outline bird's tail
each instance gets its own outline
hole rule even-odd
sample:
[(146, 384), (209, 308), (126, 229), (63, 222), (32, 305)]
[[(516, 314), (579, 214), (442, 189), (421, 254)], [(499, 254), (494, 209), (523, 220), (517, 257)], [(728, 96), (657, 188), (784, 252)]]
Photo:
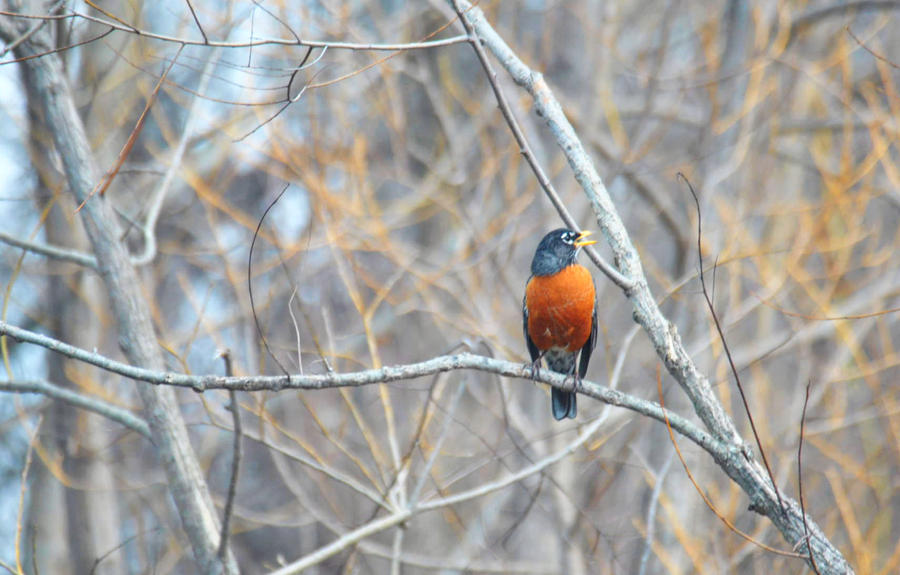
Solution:
[(577, 393), (566, 391), (553, 387), (551, 391), (552, 412), (555, 420), (561, 420), (567, 417), (574, 419), (576, 416), (576, 399)]

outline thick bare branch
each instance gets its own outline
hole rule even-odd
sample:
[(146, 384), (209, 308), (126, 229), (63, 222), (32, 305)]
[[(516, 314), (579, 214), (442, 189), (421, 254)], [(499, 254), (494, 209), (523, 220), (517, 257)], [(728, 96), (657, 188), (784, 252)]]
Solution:
[(453, 7), (462, 7), (462, 17), (474, 30), (483, 44), (500, 62), (515, 82), (532, 96), (536, 113), (545, 120), (554, 138), (591, 203), (599, 225), (613, 253), (616, 266), (631, 283), (631, 288), (623, 290), (633, 306), (633, 316), (650, 338), (660, 359), (691, 400), (695, 410), (713, 436), (727, 444), (732, 454), (716, 462), (750, 496), (750, 508), (769, 517), (792, 546), (804, 539), (806, 524), (813, 535), (811, 541), (823, 573), (847, 573), (853, 571), (838, 549), (830, 543), (812, 519), (804, 516), (796, 502), (792, 500), (785, 501), (785, 510), (780, 507), (777, 492), (772, 488), (765, 471), (752, 456), (750, 448), (739, 435), (731, 419), (713, 393), (707, 379), (698, 369), (684, 347), (675, 326), (664, 317), (650, 291), (639, 256), (600, 176), (553, 93), (540, 74), (529, 68), (494, 30), (480, 9), (462, 0), (447, 0)]
[[(523, 156), (528, 163), (548, 198), (554, 206), (563, 220), (570, 229), (580, 229), (580, 227), (571, 215), (543, 169), (538, 162), (524, 133), (519, 125), (503, 91), (497, 81), (496, 75), (483, 47), (477, 38), (468, 19), (462, 17), (462, 11), (458, 2), (453, 2), (454, 9), (460, 17), (481, 64), (484, 68), (501, 110), (510, 128)], [(631, 287), (630, 280), (600, 257), (593, 247), (587, 247), (585, 251), (598, 268), (612, 281), (625, 291)]]
[[(564, 375), (544, 370), (534, 374), (530, 364), (515, 363), (467, 353), (441, 356), (420, 362), (340, 374), (336, 373), (270, 376), (244, 376), (192, 375), (153, 370), (131, 366), (22, 328), (0, 321), (0, 335), (7, 335), (19, 341), (31, 343), (128, 378), (158, 385), (190, 388), (198, 392), (214, 389), (223, 389), (237, 391), (278, 391), (290, 389), (324, 389), (342, 387), (353, 387), (409, 380), (455, 370), (474, 370), (531, 381), (538, 381), (561, 388), (571, 389), (571, 383)], [(583, 381), (577, 391), (608, 404), (626, 408), (661, 422), (666, 422), (666, 415), (659, 405), (589, 381)], [(673, 429), (695, 442), (716, 458), (729, 455), (723, 443), (679, 415), (669, 411), (668, 416)]]
[[(219, 522), (201, 470), (192, 447), (172, 389), (155, 389), (140, 385), (138, 390), (144, 403), (155, 447), (166, 474), (169, 486), (202, 572), (238, 573), (232, 554), (221, 563), (216, 555), (219, 541)], [(117, 324), (120, 346), (131, 362), (151, 368), (160, 368), (164, 365), (146, 303), (141, 293), (140, 283), (125, 246), (120, 240), (122, 236), (115, 214), (105, 198), (95, 197), (85, 203), (81, 214), (97, 260), (97, 268), (106, 285)], [(52, 129), (53, 142), (61, 158), (69, 188), (78, 203), (86, 201), (97, 181), (98, 170), (59, 57), (52, 52), (42, 57), (24, 61), (27, 93), (41, 109)], [(19, 58), (52, 50), (52, 40), (46, 30), (42, 30), (16, 48), (16, 54)], [(10, 27), (6, 25), (0, 27), (0, 35), (6, 36)]]

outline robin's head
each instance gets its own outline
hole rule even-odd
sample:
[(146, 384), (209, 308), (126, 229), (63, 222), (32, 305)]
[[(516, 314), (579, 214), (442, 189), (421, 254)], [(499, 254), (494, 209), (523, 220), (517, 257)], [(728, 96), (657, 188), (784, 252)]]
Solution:
[(578, 252), (583, 246), (595, 244), (597, 240), (589, 240), (585, 239), (592, 232), (578, 232), (562, 228), (550, 232), (543, 237), (536, 250), (531, 267), (531, 274), (538, 276), (547, 276), (557, 273), (567, 266), (574, 264)]

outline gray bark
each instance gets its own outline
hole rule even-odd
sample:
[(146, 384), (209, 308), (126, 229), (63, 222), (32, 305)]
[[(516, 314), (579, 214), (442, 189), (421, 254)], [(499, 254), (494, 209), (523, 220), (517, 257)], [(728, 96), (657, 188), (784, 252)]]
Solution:
[[(140, 282), (125, 245), (120, 241), (121, 231), (112, 207), (104, 197), (88, 197), (98, 181), (98, 171), (59, 56), (50, 52), (53, 46), (47, 26), (16, 47), (17, 58), (44, 54), (24, 61), (26, 89), (30, 102), (38, 106), (51, 130), (52, 141), (61, 159), (69, 189), (78, 203), (86, 201), (80, 215), (97, 260), (98, 271), (105, 285), (116, 323), (119, 346), (132, 364), (152, 369), (162, 369), (164, 364), (156, 339), (148, 308), (141, 294)], [(174, 389), (139, 385), (138, 392), (144, 404), (156, 451), (165, 472), (169, 487), (202, 573), (238, 573), (237, 564), (230, 552), (223, 563), (218, 560), (219, 523), (212, 500), (178, 408)], [(0, 23), (0, 35), (10, 44), (28, 29), (25, 25), (17, 29), (9, 21)]]

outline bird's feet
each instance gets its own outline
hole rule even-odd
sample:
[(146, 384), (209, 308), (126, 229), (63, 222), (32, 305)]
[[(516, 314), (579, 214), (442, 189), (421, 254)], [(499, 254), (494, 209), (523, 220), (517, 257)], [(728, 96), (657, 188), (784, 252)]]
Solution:
[[(578, 391), (581, 385), (582, 379), (580, 375), (574, 369), (567, 374), (563, 382), (563, 390), (574, 393)], [(571, 377), (572, 383), (571, 388), (567, 385), (570, 379)]]
[(541, 364), (545, 351), (541, 351), (536, 358), (534, 358), (530, 365), (531, 369), (531, 375), (532, 381), (536, 381), (540, 378)]
[(578, 392), (578, 391), (581, 387), (582, 381), (582, 377), (576, 373), (576, 374), (573, 375), (573, 386), (572, 391), (574, 392)]
[(532, 381), (537, 381), (540, 376), (542, 358), (540, 355), (535, 359), (534, 359), (530, 365), (531, 369), (531, 375)]

